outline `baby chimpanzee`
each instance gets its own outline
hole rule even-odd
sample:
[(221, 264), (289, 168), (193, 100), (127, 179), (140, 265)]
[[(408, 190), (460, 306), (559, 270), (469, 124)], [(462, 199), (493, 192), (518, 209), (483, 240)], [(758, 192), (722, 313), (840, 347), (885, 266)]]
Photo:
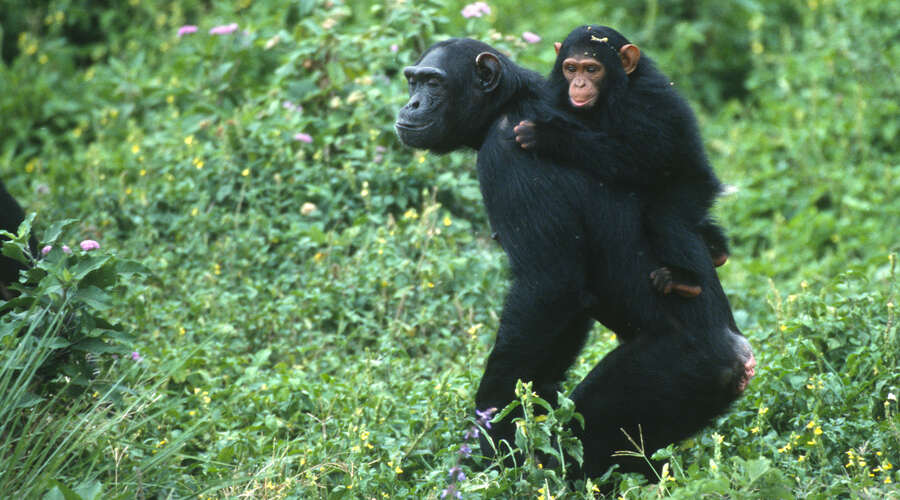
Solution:
[(672, 84), (638, 48), (611, 27), (589, 25), (577, 28), (561, 43), (556, 43), (557, 59), (549, 79), (546, 97), (561, 114), (522, 120), (515, 129), (516, 139), (522, 148), (571, 166), (588, 170), (605, 182), (633, 188), (642, 203), (643, 227), (654, 251), (664, 265), (649, 275), (656, 289), (665, 294), (673, 292), (691, 298), (702, 292), (695, 278), (709, 258), (719, 267), (728, 259), (728, 244), (723, 229), (714, 223), (709, 211), (722, 186), (707, 160), (695, 116), (685, 99), (677, 93)]

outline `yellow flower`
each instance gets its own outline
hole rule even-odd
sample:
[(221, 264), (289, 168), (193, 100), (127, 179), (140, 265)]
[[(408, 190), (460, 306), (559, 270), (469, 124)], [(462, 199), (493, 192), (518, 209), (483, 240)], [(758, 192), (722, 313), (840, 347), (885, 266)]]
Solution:
[(184, 139), (184, 143), (189, 146), (193, 145), (194, 139), (193, 135), (189, 135)]
[(823, 434), (823, 430), (819, 427), (817, 426), (814, 431), (814, 435), (818, 436), (819, 435)]
[(758, 415), (763, 415), (767, 413), (769, 409), (767, 408), (769, 407), (761, 407), (758, 412), (760, 414)]
[(365, 96), (364, 95), (361, 91), (357, 90), (355, 90), (348, 95), (347, 100), (347, 104), (352, 104), (363, 100)]
[(245, 168), (241, 173), (241, 175), (245, 177), (249, 176), (250, 172), (250, 170), (249, 168)]
[(807, 429), (812, 429), (816, 425), (814, 420), (811, 420), (806, 426)]
[(140, 150), (140, 146), (136, 144), (133, 144), (131, 150), (133, 154), (137, 154)]
[(804, 462), (806, 460), (806, 456), (804, 455), (802, 455), (798, 457), (797, 461), (800, 462)]
[(394, 470), (396, 474), (401, 474), (403, 473), (403, 469), (398, 465)]
[(751, 433), (754, 434), (758, 433), (760, 430), (761, 429), (757, 426), (750, 429)]

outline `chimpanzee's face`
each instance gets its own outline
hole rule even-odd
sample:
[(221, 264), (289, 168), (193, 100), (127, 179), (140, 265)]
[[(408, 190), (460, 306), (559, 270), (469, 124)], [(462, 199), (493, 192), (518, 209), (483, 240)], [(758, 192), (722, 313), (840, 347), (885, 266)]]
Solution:
[(447, 140), (447, 125), (455, 121), (449, 114), (452, 98), (447, 71), (443, 63), (444, 48), (438, 48), (429, 52), (415, 65), (404, 68), (404, 74), (408, 82), (410, 99), (406, 105), (400, 110), (395, 124), (395, 128), (402, 142), (409, 146), (422, 149), (431, 149)]

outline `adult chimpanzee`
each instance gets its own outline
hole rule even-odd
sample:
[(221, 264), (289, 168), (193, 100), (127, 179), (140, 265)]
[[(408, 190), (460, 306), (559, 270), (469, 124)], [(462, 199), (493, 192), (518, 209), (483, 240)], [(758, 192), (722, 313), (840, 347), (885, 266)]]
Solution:
[[(14, 234), (25, 217), (24, 211), (18, 203), (6, 189), (4, 184), (0, 180), (0, 228)], [(16, 260), (0, 255), (0, 299), (8, 300), (14, 296), (12, 291), (7, 288), (9, 284), (17, 281), (19, 272), (25, 267)], [(30, 238), (30, 245), (32, 253), (36, 252), (37, 247), (37, 243), (33, 236)], [(0, 239), (0, 245), (2, 245), (2, 239)]]
[[(524, 119), (554, 112), (538, 95), (544, 80), (537, 74), (519, 67), (488, 45), (470, 39), (453, 39), (435, 44), (404, 73), (409, 83), (410, 100), (399, 112), (395, 130), (406, 145), (442, 153), (466, 147), (478, 150), (477, 168), (483, 199), (492, 227), (510, 261), (512, 283), (503, 308), (497, 338), (476, 395), (477, 409), (502, 408), (513, 399), (516, 379), (531, 380), (538, 394), (552, 402), (563, 377), (582, 347), (595, 318), (617, 333), (621, 342), (575, 389), (571, 396), (587, 425), (577, 430), (585, 449), (584, 473), (596, 477), (617, 460), (624, 470), (649, 471), (643, 461), (611, 458), (613, 451), (631, 449), (620, 428), (637, 437), (639, 424), (646, 447), (652, 450), (691, 435), (728, 407), (745, 388), (756, 364), (748, 343), (739, 332), (711, 262), (699, 268), (697, 278), (705, 292), (692, 300), (655, 293), (650, 282), (633, 278), (661, 266), (641, 228), (641, 202), (626, 189), (601, 182), (583, 169), (567, 168), (521, 149), (514, 140), (513, 125)], [(512, 441), (514, 428), (507, 418), (490, 429), (493, 438)], [(483, 441), (482, 452), (491, 454)]]
[(696, 120), (688, 103), (680, 96), (671, 83), (640, 50), (612, 28), (589, 25), (575, 28), (561, 45), (556, 43), (557, 58), (549, 80), (549, 98), (557, 108), (568, 112), (569, 118), (538, 116), (522, 122), (515, 129), (521, 146), (567, 165), (593, 170), (602, 181), (634, 187), (643, 204), (643, 220), (652, 249), (664, 266), (650, 273), (654, 284), (663, 293), (675, 292), (691, 298), (702, 291), (693, 279), (712, 257), (718, 266), (727, 260), (728, 246), (723, 230), (712, 222), (709, 211), (722, 186), (707, 160)]

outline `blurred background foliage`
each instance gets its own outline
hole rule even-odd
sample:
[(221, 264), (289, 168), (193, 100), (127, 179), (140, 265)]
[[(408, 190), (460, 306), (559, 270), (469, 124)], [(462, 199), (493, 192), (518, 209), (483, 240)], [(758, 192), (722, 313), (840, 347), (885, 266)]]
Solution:
[[(46, 265), (70, 288), (56, 286), (39, 270), (22, 279), (32, 289), (0, 319), (2, 357), (0, 431), (0, 491), (52, 498), (256, 497), (261, 498), (439, 498), (445, 490), (471, 415), (473, 394), (497, 326), (506, 280), (504, 256), (491, 240), (469, 151), (439, 157), (405, 149), (393, 133), (393, 118), (407, 98), (401, 70), (433, 42), (455, 35), (488, 41), (528, 67), (546, 74), (554, 61), (552, 43), (585, 22), (613, 25), (655, 59), (695, 107), (713, 164), (724, 181), (736, 188), (715, 210), (734, 242), (733, 258), (719, 271), (741, 327), (756, 349), (760, 370), (745, 397), (707, 431), (666, 451), (671, 471), (657, 486), (614, 474), (606, 483), (621, 497), (898, 498), (898, 389), (895, 256), (900, 244), (900, 112), (900, 2), (737, 1), (488, 2), (489, 15), (462, 17), (467, 2), (318, 0), (280, 1), (0, 1), (0, 178), (30, 213), (41, 245), (100, 241), (99, 254), (53, 257)], [(465, 462), (466, 480), (454, 485), (468, 498), (598, 497), (591, 483), (568, 483), (539, 467)], [(103, 301), (61, 299), (88, 287), (64, 272), (81, 261), (106, 267)], [(598, 326), (570, 376), (570, 387), (615, 344), (612, 334)], [(60, 338), (92, 339), (89, 364), (71, 356), (52, 373)], [(66, 371), (74, 362), (94, 375), (93, 383)], [(528, 419), (532, 437), (549, 428)], [(536, 44), (522, 39), (526, 30), (542, 37)], [(237, 23), (229, 35), (209, 31)]]

